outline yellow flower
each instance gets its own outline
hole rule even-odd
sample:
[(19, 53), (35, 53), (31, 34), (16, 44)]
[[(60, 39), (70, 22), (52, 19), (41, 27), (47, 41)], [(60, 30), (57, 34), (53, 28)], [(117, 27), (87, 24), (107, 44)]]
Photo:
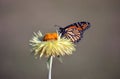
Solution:
[(41, 57), (43, 56), (43, 55), (47, 57), (54, 56), (54, 57), (57, 56), (64, 56), (65, 54), (69, 55), (72, 54), (73, 51), (75, 51), (75, 47), (73, 46), (75, 46), (70, 40), (60, 36), (60, 34), (56, 33), (48, 33), (43, 36), (41, 32), (39, 31), (38, 33), (34, 33), (34, 35), (32, 39), (31, 41), (30, 39), (30, 44), (32, 47), (32, 51), (33, 51), (35, 56), (38, 55)]

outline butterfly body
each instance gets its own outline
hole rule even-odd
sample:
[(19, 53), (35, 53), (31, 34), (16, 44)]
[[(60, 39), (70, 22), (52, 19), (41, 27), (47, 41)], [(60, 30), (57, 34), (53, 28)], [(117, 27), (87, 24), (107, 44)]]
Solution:
[(75, 43), (75, 42), (79, 42), (80, 40), (83, 36), (84, 31), (90, 27), (90, 23), (88, 22), (77, 22), (72, 24), (71, 24), (63, 28), (61, 28), (60, 26), (59, 31), (61, 34), (61, 36), (71, 40), (71, 41)]

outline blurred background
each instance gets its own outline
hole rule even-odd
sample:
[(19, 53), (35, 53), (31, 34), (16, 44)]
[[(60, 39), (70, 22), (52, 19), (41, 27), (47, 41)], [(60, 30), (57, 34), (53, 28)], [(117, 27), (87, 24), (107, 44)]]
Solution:
[(84, 36), (81, 41), (77, 44), (77, 50), (70, 56), (66, 56), (62, 57), (63, 59), (63, 63), (61, 63), (55, 58), (53, 62), (52, 79), (120, 79), (120, 30), (119, 32), (120, 26), (120, 1), (118, 0), (0, 0), (0, 79), (47, 79), (48, 69), (47, 71), (46, 62), (47, 59), (43, 57), (42, 59), (35, 59), (33, 55), (31, 54), (30, 50), (29, 41), (32, 37), (33, 32), (41, 31), (43, 33), (50, 32), (54, 32), (57, 28), (53, 25), (58, 25), (64, 27), (75, 22), (82, 21), (87, 21), (91, 23), (91, 28), (85, 31)]

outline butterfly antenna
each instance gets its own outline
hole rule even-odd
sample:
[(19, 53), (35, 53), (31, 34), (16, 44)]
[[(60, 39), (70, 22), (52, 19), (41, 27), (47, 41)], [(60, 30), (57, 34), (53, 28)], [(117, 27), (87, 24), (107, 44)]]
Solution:
[(62, 27), (58, 25), (54, 25), (54, 27), (58, 27), (60, 28)]

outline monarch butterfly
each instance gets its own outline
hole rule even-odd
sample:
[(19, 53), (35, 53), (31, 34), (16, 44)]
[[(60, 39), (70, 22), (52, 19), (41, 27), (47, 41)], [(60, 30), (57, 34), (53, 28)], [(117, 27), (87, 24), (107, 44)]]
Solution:
[(88, 22), (82, 21), (84, 22), (77, 22), (69, 25), (63, 28), (61, 27), (59, 27), (59, 31), (61, 34), (61, 36), (71, 40), (71, 41), (75, 43), (80, 41), (83, 36), (84, 31), (90, 27), (90, 23)]

